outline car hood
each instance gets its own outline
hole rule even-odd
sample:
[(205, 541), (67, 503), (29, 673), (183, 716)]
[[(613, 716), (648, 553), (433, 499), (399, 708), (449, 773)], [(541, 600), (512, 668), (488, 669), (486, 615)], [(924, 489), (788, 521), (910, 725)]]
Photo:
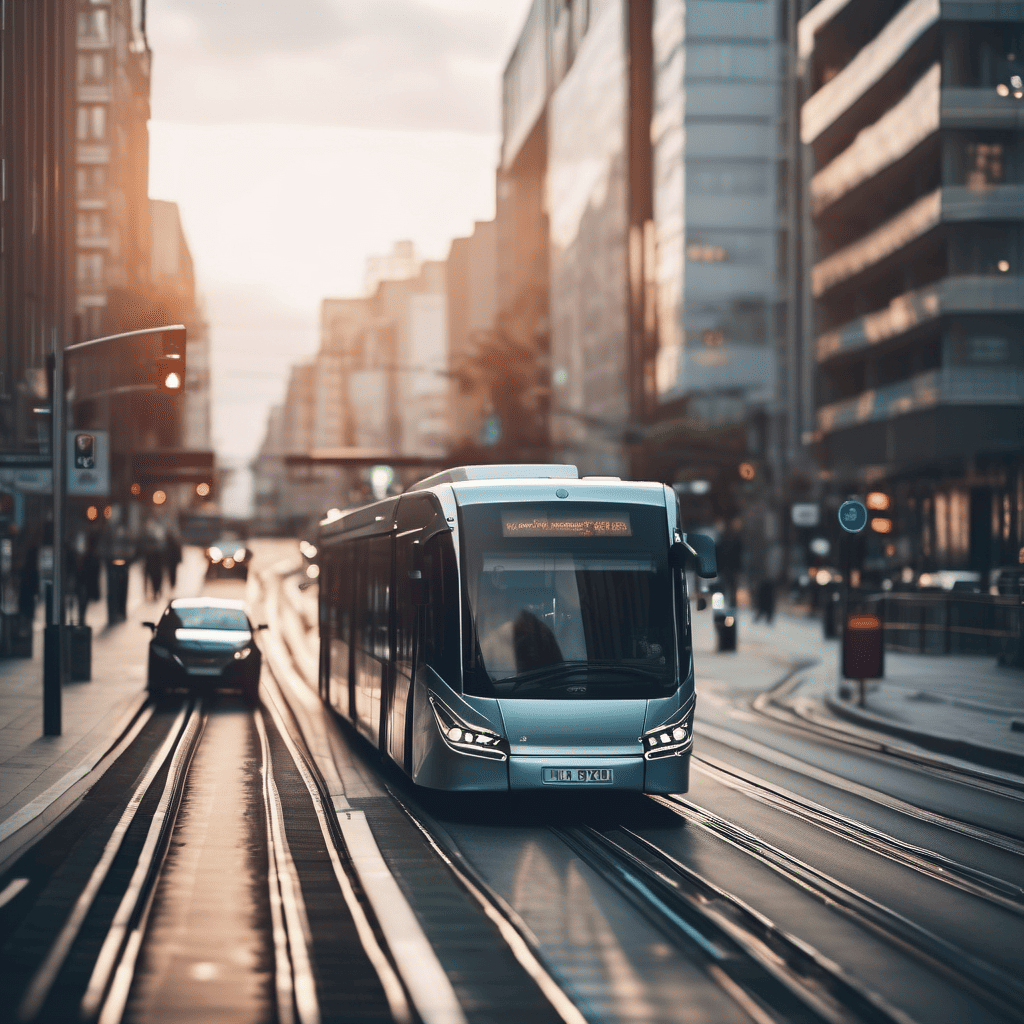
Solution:
[(642, 732), (648, 703), (647, 699), (585, 700), (558, 700), (498, 698), (498, 703), (512, 754), (524, 756), (545, 756), (557, 751), (579, 755), (607, 756), (640, 754), (642, 750), (639, 738)]

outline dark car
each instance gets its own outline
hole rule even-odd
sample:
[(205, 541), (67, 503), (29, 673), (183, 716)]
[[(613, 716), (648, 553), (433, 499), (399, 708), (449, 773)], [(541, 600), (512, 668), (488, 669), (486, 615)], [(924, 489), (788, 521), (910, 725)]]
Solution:
[(207, 568), (207, 578), (235, 577), (246, 580), (252, 553), (243, 539), (227, 537), (209, 546), (206, 551), (208, 563)]
[(147, 689), (154, 695), (181, 688), (196, 692), (207, 692), (219, 689), (240, 689), (248, 702), (255, 704), (257, 700), (262, 658), (254, 639), (255, 631), (240, 601), (204, 597), (172, 600), (157, 623), (143, 622), (154, 632), (149, 647)]

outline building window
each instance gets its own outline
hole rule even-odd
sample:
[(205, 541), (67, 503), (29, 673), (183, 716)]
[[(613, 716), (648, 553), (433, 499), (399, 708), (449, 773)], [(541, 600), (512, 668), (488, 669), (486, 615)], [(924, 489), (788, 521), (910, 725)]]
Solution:
[(77, 110), (77, 123), (76, 136), (79, 141), (83, 141), (88, 138), (89, 124), (89, 107), (79, 106)]
[(105, 138), (106, 132), (106, 109), (102, 106), (95, 106), (91, 108), (90, 117), (91, 137), (96, 140), (101, 140)]
[(98, 212), (90, 212), (86, 213), (79, 213), (77, 220), (77, 233), (79, 238), (99, 238), (103, 236), (103, 222), (102, 215)]
[(104, 43), (109, 42), (109, 25), (108, 12), (104, 10), (80, 11), (78, 17), (78, 38), (83, 41), (87, 41)]
[(745, 163), (737, 161), (702, 161), (689, 163), (686, 171), (687, 193), (692, 196), (704, 194), (713, 195), (767, 195), (769, 178), (767, 164), (760, 162)]
[(77, 276), (79, 284), (101, 284), (103, 279), (103, 253), (80, 253), (77, 259)]
[(998, 143), (986, 143), (976, 142), (967, 144), (967, 172), (964, 179), (967, 188), (976, 191), (983, 191), (992, 186), (1001, 183), (1004, 178), (1003, 146)]

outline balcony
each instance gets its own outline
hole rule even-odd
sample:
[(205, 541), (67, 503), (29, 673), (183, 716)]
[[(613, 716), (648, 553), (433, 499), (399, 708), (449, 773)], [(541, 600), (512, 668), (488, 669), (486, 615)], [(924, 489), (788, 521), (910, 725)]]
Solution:
[(943, 127), (954, 129), (1024, 130), (1024, 103), (1010, 96), (1001, 97), (990, 87), (978, 88), (944, 88), (941, 92), (941, 118)]
[(810, 182), (812, 215), (817, 216), (827, 207), (910, 152), (940, 127), (940, 65), (934, 64), (900, 102), (875, 123), (858, 134), (852, 144), (815, 175)]
[(1024, 403), (1024, 368), (1017, 366), (981, 367), (950, 366), (920, 374), (910, 379), (880, 388), (868, 390), (855, 397), (821, 407), (817, 414), (817, 429), (823, 434), (875, 421), (883, 420), (941, 405), (973, 406), (978, 405), (1019, 406)]
[(1024, 314), (1024, 276), (964, 276), (948, 278), (933, 285), (897, 296), (886, 308), (865, 315), (835, 330), (824, 333), (817, 338), (817, 358), (820, 363), (839, 355), (844, 355), (904, 335), (945, 315), (964, 314)]
[(896, 65), (922, 35), (939, 20), (941, 7), (940, 0), (910, 0), (869, 44), (865, 46), (849, 64), (815, 93), (804, 103), (801, 114), (801, 140), (809, 146), (844, 113), (852, 107)]
[(812, 271), (812, 292), (817, 299), (827, 291), (891, 257), (942, 223), (978, 221), (1024, 221), (1024, 185), (996, 185), (981, 191), (962, 186), (945, 186), (924, 196), (857, 241), (837, 251), (815, 265)]

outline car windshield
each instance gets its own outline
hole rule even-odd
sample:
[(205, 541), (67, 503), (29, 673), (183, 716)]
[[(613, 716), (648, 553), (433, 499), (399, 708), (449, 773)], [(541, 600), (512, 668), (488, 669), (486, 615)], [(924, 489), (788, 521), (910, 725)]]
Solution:
[(654, 697), (672, 693), (676, 685), (672, 590), (667, 558), (667, 525), (664, 509), (640, 505), (575, 505), (571, 507), (530, 504), (469, 506), (462, 510), (466, 621), (465, 692), (480, 696), (560, 699)]
[(193, 606), (176, 606), (168, 610), (169, 616), (178, 620), (172, 624), (174, 628), (223, 630), (239, 631), (249, 629), (249, 623), (243, 610), (232, 608)]

